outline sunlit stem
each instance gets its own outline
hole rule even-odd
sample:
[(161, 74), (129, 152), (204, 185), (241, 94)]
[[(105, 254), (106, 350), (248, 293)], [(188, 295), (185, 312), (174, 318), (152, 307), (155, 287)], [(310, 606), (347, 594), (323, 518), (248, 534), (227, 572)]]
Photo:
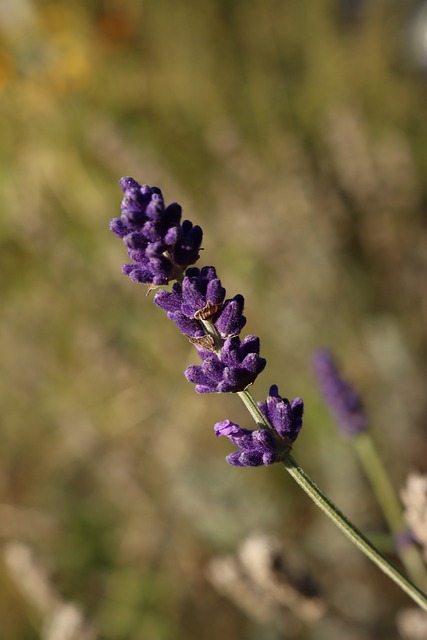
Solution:
[[(295, 461), (288, 449), (282, 455), (281, 460), (287, 471), (312, 500), (353, 543), (423, 609), (427, 612), (427, 596), (409, 580), (374, 547), (371, 543), (346, 517), (318, 487)], [(249, 391), (246, 390), (238, 393), (256, 423), (259, 428), (266, 428), (274, 432), (272, 427), (259, 408)]]
[(313, 501), (353, 543), (387, 575), (420, 606), (423, 610), (427, 611), (427, 596), (409, 580), (374, 547), (364, 535), (360, 532), (313, 482), (299, 466), (288, 451), (284, 455), (282, 461), (286, 469), (294, 479)]

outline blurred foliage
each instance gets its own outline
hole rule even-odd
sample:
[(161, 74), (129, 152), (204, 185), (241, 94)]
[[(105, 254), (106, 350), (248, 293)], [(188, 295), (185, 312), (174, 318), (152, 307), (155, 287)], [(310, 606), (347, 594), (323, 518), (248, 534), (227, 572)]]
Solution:
[[(249, 333), (260, 335), (268, 367), (253, 391), (260, 400), (274, 381), (287, 396), (303, 396), (307, 406), (305, 428), (294, 453), (309, 472), (355, 522), (369, 532), (384, 532), (384, 523), (346, 443), (340, 440), (321, 402), (312, 377), (310, 359), (314, 347), (330, 346), (363, 394), (373, 418), (375, 438), (399, 488), (411, 467), (426, 468), (427, 297), (425, 293), (427, 266), (427, 80), (411, 56), (407, 34), (416, 3), (315, 0), (246, 2), (242, 0), (99, 0), (85, 1), (0, 0), (0, 198), (1, 374), (0, 539), (29, 543), (46, 565), (58, 592), (81, 607), (102, 639), (158, 640), (225, 637), (365, 640), (397, 637), (392, 616), (407, 600), (336, 533), (280, 469), (234, 470), (222, 460), (230, 446), (213, 438), (212, 423), (226, 417), (251, 425), (235, 397), (198, 397), (181, 373), (195, 352), (140, 288), (119, 273), (125, 249), (108, 231), (109, 218), (118, 215), (121, 196), (117, 179), (124, 174), (161, 187), (167, 201), (179, 200), (187, 217), (205, 229), (203, 264), (215, 264), (229, 293), (245, 294)], [(246, 534), (261, 527), (281, 535), (291, 556), (297, 551), (324, 591), (329, 612), (324, 620), (294, 632), (275, 623), (259, 626), (215, 592), (206, 579), (206, 563), (217, 553), (233, 549)], [(0, 565), (2, 637), (23, 640), (44, 636), (39, 618)]]

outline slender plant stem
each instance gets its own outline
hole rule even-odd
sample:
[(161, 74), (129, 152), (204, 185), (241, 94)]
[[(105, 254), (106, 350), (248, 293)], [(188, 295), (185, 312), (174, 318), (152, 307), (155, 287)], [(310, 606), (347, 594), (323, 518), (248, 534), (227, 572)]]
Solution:
[(275, 434), (276, 433), (264, 415), (261, 411), (257, 403), (254, 399), (249, 391), (245, 390), (237, 393), (245, 405), (258, 427), (263, 428), (267, 428)]
[(376, 448), (369, 434), (365, 432), (353, 437), (352, 442), (365, 473), (371, 484), (377, 499), (382, 509), (387, 522), (391, 530), (395, 533), (402, 533), (405, 527), (402, 515), (401, 507), (387, 473), (381, 460), (378, 455)]
[(356, 546), (369, 558), (404, 591), (424, 610), (427, 611), (427, 596), (409, 580), (377, 550), (361, 532), (357, 529), (319, 488), (314, 483), (307, 475), (288, 452), (283, 456), (282, 460), (286, 469), (294, 479), (313, 501)]
[[(403, 534), (407, 528), (403, 517), (401, 505), (373, 441), (369, 433), (364, 432), (353, 438), (352, 442), (365, 473), (368, 478), (391, 531), (397, 537)], [(412, 544), (406, 544), (397, 549), (400, 557), (408, 573), (415, 582), (425, 586), (427, 580), (426, 569), (417, 548)]]
[[(296, 462), (289, 451), (285, 451), (281, 458), (286, 470), (313, 501), (356, 546), (403, 590), (425, 611), (427, 611), (427, 596), (408, 579), (375, 548), (371, 543), (346, 517), (316, 485)], [(272, 427), (259, 408), (249, 391), (246, 390), (238, 393), (256, 423), (260, 427), (274, 431)]]

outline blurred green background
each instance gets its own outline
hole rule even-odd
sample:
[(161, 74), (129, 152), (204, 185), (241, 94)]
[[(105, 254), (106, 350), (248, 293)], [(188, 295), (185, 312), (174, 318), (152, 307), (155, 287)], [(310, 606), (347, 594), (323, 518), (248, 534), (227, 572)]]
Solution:
[[(339, 640), (398, 638), (393, 614), (409, 601), (326, 521), (281, 468), (235, 469), (224, 463), (231, 444), (214, 438), (212, 424), (227, 417), (251, 428), (250, 420), (236, 397), (197, 396), (181, 372), (198, 359), (193, 348), (138, 286), (121, 274), (125, 248), (108, 230), (109, 219), (119, 215), (121, 196), (118, 180), (123, 174), (162, 188), (166, 201), (180, 201), (188, 218), (205, 229), (201, 264), (215, 264), (229, 296), (241, 291), (246, 297), (247, 332), (259, 335), (268, 366), (253, 388), (256, 397), (263, 400), (272, 382), (288, 397), (302, 396), (306, 403), (305, 427), (295, 448), (295, 457), (356, 524), (369, 533), (385, 532), (384, 522), (348, 444), (337, 433), (318, 394), (311, 368), (312, 351), (319, 346), (330, 346), (364, 397), (372, 419), (372, 432), (398, 489), (411, 469), (426, 470), (427, 268), (427, 78), (413, 28), (423, 20), (415, 2), (345, 0), (181, 0), (70, 0), (62, 1), (0, 0), (0, 164), (1, 358), (0, 539), (4, 552), (0, 564), (0, 638), (22, 640), (50, 638), (43, 607), (37, 608), (10, 568), (11, 548), (18, 543), (29, 545), (61, 599), (74, 602), (90, 621), (96, 638), (146, 640), (326, 638)], [(212, 558), (234, 552), (246, 535), (261, 530), (273, 533), (319, 584), (328, 613), (314, 625), (295, 623), (294, 613), (281, 610), (262, 622), (217, 592), (206, 576)]]

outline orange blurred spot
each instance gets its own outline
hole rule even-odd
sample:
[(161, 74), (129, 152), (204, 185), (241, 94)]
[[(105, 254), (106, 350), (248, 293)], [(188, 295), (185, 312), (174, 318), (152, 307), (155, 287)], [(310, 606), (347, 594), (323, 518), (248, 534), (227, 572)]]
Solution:
[(126, 13), (121, 9), (110, 8), (105, 10), (98, 20), (97, 27), (99, 33), (102, 39), (109, 45), (115, 47), (126, 43), (133, 39), (137, 30), (137, 22), (134, 16), (129, 13)]
[(15, 66), (11, 57), (4, 51), (0, 50), (0, 88), (2, 88), (10, 82), (15, 75)]

